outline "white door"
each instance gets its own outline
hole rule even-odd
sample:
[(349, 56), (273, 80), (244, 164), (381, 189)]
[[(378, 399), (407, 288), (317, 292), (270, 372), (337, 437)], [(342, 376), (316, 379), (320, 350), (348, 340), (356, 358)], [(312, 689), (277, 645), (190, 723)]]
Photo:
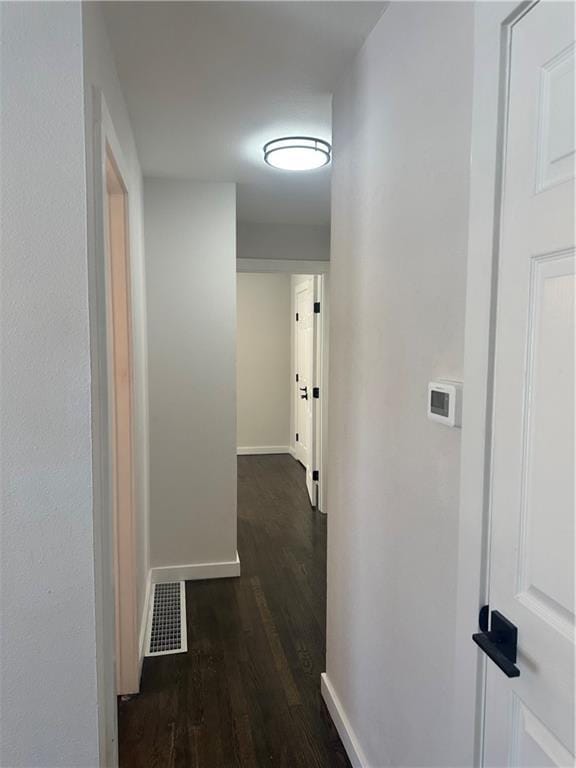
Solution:
[[(518, 629), (517, 677), (508, 677), (493, 661), (487, 661), (486, 701), (484, 731), (484, 766), (572, 766), (574, 762), (574, 516), (574, 420), (575, 416), (574, 245), (574, 4), (542, 1), (528, 10), (512, 27), (505, 145), (495, 351), (489, 571), (489, 608), (501, 613)], [(497, 651), (503, 636), (487, 637)]]
[(312, 276), (297, 285), (295, 295), (296, 327), (295, 338), (296, 368), (297, 377), (295, 402), (296, 416), (296, 456), (306, 469), (306, 482), (311, 503), (315, 505), (315, 484), (313, 480), (313, 462), (314, 452), (313, 439), (314, 435), (313, 422), (314, 352), (314, 280)]

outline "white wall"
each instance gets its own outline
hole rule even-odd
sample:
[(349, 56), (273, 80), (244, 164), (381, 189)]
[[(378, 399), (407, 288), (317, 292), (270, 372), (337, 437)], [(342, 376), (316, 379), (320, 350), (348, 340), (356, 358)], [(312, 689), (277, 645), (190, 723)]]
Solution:
[(151, 562), (153, 567), (232, 561), (236, 556), (236, 192), (234, 184), (144, 179), (145, 233), (148, 297), (151, 494), (150, 522)]
[(388, 7), (335, 96), (331, 276), (330, 384), (327, 675), (369, 765), (448, 766), (456, 600), (460, 432), (426, 420), (427, 381), (436, 377), (462, 378), (468, 185), (472, 91), (473, 3), (397, 3)]
[(308, 225), (238, 222), (238, 258), (248, 258), (290, 260), (323, 261), (330, 260), (330, 231), (329, 226), (319, 225)]
[(290, 442), (291, 375), (291, 277), (287, 274), (259, 274), (243, 273), (237, 275), (237, 393), (238, 413), (237, 444), (240, 449), (259, 448), (272, 448), (288, 450)]
[(0, 765), (14, 767), (95, 766), (99, 764), (98, 736), (92, 495), (91, 385), (89, 319), (81, 7), (76, 3), (1, 3), (1, 232), (2, 278), (0, 282), (2, 360), (1, 383), (1, 615), (1, 716)]

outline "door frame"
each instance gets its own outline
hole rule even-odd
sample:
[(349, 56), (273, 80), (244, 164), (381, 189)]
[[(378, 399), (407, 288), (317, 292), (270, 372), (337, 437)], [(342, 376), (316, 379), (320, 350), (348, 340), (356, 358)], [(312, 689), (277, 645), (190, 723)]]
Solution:
[[(108, 135), (105, 140), (106, 196), (104, 223), (106, 234), (106, 277), (108, 380), (110, 448), (113, 488), (114, 573), (115, 605), (117, 694), (122, 695), (138, 693), (140, 676), (138, 614), (136, 578), (136, 508), (134, 410), (135, 395), (134, 388), (134, 353), (132, 311), (129, 193), (126, 181), (128, 177), (122, 169), (125, 165), (118, 146), (113, 149)], [(118, 469), (118, 426), (117, 399), (119, 388), (116, 366), (117, 339), (115, 334), (117, 309), (114, 296), (115, 264), (118, 258), (124, 281), (120, 310), (126, 314), (126, 350), (122, 358), (126, 361), (128, 375), (127, 422), (122, 428), (127, 430), (126, 440), (128, 447), (128, 477), (123, 480)], [(113, 218), (120, 216), (122, 221), (121, 244), (112, 242)], [(120, 516), (118, 499), (121, 493), (129, 499)], [(108, 187), (111, 173), (116, 190), (112, 193)], [(112, 217), (112, 205), (118, 210)]]
[(320, 302), (321, 312), (315, 315), (315, 337), (314, 360), (316, 385), (320, 390), (320, 399), (316, 409), (314, 431), (315, 431), (314, 450), (315, 465), (319, 470), (319, 479), (317, 483), (317, 510), (323, 513), (327, 514), (327, 461), (328, 401), (329, 389), (328, 382), (329, 360), (329, 345), (328, 341), (329, 321), (329, 274), (327, 273), (315, 275), (314, 284), (315, 301)]
[(497, 3), (477, 3), (475, 7), (474, 32), (474, 70), (465, 332), (463, 425), (461, 451), (457, 594), (451, 752), (453, 765), (481, 766), (483, 762), (483, 743), (486, 661), (471, 640), (471, 634), (477, 630), (479, 609), (489, 602), (489, 550), (493, 375), (496, 323), (496, 304), (500, 238), (500, 227), (507, 112), (510, 44), (512, 28), (533, 6), (538, 0), (514, 1), (507, 0)]
[[(315, 500), (311, 503), (323, 514), (327, 514), (326, 501), (327, 453), (326, 448), (327, 442), (328, 384), (328, 341), (329, 313), (328, 272), (322, 274), (303, 272), (295, 273), (299, 276), (307, 275), (313, 278), (313, 303), (320, 303), (321, 312), (313, 314), (313, 386), (319, 389), (320, 397), (312, 399), (312, 432), (310, 438), (310, 455), (314, 470), (318, 470), (318, 480), (313, 481), (315, 485)], [(297, 288), (294, 282), (294, 273), (291, 284), (291, 302), (292, 316), (291, 325), (292, 347), (291, 374), (292, 408), (290, 448), (292, 454), (296, 459), (296, 447), (295, 438), (299, 391), (296, 383), (297, 363), (297, 353), (296, 336), (298, 329), (295, 317)]]
[[(303, 465), (302, 456), (298, 450), (298, 443), (295, 434), (301, 432), (299, 428), (300, 382), (296, 382), (296, 376), (298, 372), (299, 340), (298, 334), (300, 321), (296, 319), (298, 303), (298, 294), (311, 288), (312, 294), (312, 302), (316, 301), (316, 289), (314, 275), (305, 275), (306, 281), (295, 285), (293, 275), (291, 275), (291, 336), (292, 340), (291, 379), (291, 405), (293, 417), (291, 428), (290, 445), (293, 456)], [(316, 462), (315, 447), (315, 411), (313, 407), (310, 432), (308, 438), (309, 444), (308, 453), (309, 459), (315, 467)], [(316, 387), (315, 362), (316, 320), (314, 316), (312, 333), (313, 337), (311, 380)], [(311, 397), (313, 406), (313, 394), (309, 392), (309, 400)]]
[[(291, 323), (292, 355), (291, 366), (292, 418), (290, 443), (292, 455), (301, 461), (301, 457), (297, 455), (298, 444), (296, 440), (296, 433), (300, 431), (298, 427), (298, 418), (300, 402), (300, 383), (295, 380), (298, 372), (300, 321), (296, 319), (296, 310), (298, 306), (298, 293), (311, 287), (313, 305), (319, 303), (321, 311), (312, 313), (312, 365), (311, 378), (312, 392), (308, 394), (311, 399), (311, 419), (308, 458), (311, 465), (306, 467), (306, 478), (307, 486), (314, 470), (318, 471), (318, 480), (311, 479), (312, 487), (312, 505), (322, 512), (324, 508), (321, 497), (326, 484), (321, 483), (322, 469), (322, 409), (320, 401), (323, 396), (323, 359), (324, 339), (323, 330), (324, 314), (323, 287), (325, 275), (305, 275), (299, 274), (300, 282), (295, 282), (295, 275), (291, 275), (291, 302), (292, 316)], [(307, 287), (303, 289), (302, 277), (308, 280)], [(314, 398), (314, 388), (319, 390), (319, 398)]]
[[(315, 316), (315, 335), (317, 339), (315, 346), (314, 375), (321, 394), (316, 412), (315, 440), (313, 439), (315, 464), (319, 470), (318, 493), (318, 508), (322, 513), (327, 514), (327, 486), (328, 458), (327, 447), (329, 380), (329, 346), (328, 342), (329, 326), (329, 283), (330, 261), (285, 260), (241, 258), (237, 260), (237, 273), (281, 273), (293, 275), (310, 275), (315, 277), (315, 301), (321, 301), (321, 313)], [(291, 395), (291, 435), (290, 444), (292, 453), (294, 446), (294, 424), (295, 414), (294, 399)], [(290, 391), (293, 392), (295, 368), (294, 353), (294, 344), (292, 344), (291, 378)], [(292, 306), (292, 316), (294, 319), (294, 307)]]
[[(89, 122), (87, 130), (93, 143), (87, 142), (88, 222), (87, 232), (89, 268), (90, 334), (92, 368), (92, 417), (94, 506), (93, 515), (96, 611), (95, 615), (99, 737), (101, 764), (113, 768), (118, 765), (118, 742), (116, 664), (116, 615), (114, 573), (115, 551), (115, 535), (113, 515), (114, 497), (113, 446), (114, 441), (110, 328), (110, 265), (107, 246), (108, 226), (106, 172), (107, 148), (109, 148), (128, 195), (133, 194), (128, 184), (127, 165), (102, 91), (94, 86), (88, 108)], [(136, 585), (136, 542), (134, 534), (128, 543), (131, 553), (129, 560), (133, 569), (133, 584)], [(132, 443), (134, 447), (134, 379), (132, 375)], [(133, 336), (130, 346), (132, 374), (135, 369)], [(126, 205), (126, 229), (130, 235), (130, 211)], [(136, 473), (134, 452), (131, 472)], [(130, 272), (128, 288), (132, 288), (132, 276)], [(139, 657), (139, 643), (136, 637), (136, 652)], [(138, 612), (134, 594), (133, 611)], [(139, 679), (140, 661), (137, 657)]]

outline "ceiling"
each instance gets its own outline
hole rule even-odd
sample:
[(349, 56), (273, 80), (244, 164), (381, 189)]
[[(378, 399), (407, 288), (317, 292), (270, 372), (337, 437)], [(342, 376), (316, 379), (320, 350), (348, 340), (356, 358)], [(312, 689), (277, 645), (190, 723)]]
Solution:
[(284, 135), (311, 135), (327, 139), (331, 138), (331, 94), (342, 74), (380, 16), (386, 4), (378, 2), (104, 2), (102, 6), (132, 124), (144, 175), (238, 182), (238, 217), (242, 221), (323, 224), (329, 220), (330, 168), (299, 174), (271, 169), (262, 162), (262, 146), (267, 140)]

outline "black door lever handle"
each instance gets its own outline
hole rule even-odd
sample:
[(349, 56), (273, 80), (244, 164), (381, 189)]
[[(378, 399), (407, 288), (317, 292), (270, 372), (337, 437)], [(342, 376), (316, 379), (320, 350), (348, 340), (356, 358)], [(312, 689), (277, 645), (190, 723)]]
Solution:
[(481, 649), (504, 673), (509, 678), (520, 677), (520, 671), (515, 664), (517, 656), (517, 627), (497, 611), (491, 611), (491, 629), (473, 635), (472, 639)]

